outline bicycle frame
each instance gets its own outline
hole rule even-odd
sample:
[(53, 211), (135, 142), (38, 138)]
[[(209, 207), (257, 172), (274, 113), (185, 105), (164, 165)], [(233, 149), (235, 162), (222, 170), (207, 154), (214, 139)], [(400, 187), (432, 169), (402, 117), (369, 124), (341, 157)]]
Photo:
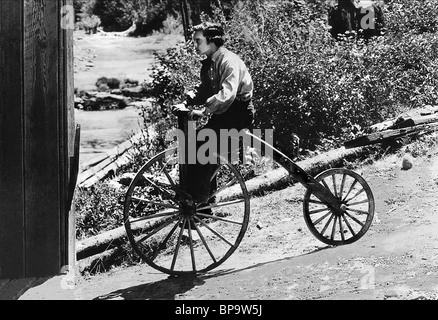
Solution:
[[(257, 141), (265, 146), (265, 153), (268, 153), (268, 149), (273, 156), (273, 160), (275, 161), (285, 168), (291, 177), (299, 182), (308, 189), (310, 189), (317, 198), (328, 205), (335, 213), (342, 213), (342, 208), (343, 204), (341, 200), (334, 195), (330, 190), (318, 182), (308, 173), (296, 164), (290, 157), (259, 137), (253, 134), (248, 130), (244, 130), (245, 135), (250, 139)], [(188, 126), (188, 117), (189, 111), (179, 111), (177, 115), (178, 117), (178, 127), (184, 134), (185, 140), (184, 142), (187, 146)], [(182, 166), (180, 172), (181, 183), (183, 184), (182, 172), (184, 171)], [(185, 159), (187, 159), (187, 147), (185, 149)]]

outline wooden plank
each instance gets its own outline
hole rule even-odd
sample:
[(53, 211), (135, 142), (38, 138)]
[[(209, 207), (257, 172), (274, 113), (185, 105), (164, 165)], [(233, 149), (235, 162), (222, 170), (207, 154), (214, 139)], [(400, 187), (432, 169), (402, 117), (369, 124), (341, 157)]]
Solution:
[(128, 140), (122, 143), (114, 148), (108, 152), (102, 160), (97, 164), (82, 172), (79, 176), (78, 180), (78, 184), (81, 188), (82, 186), (88, 187), (94, 184), (102, 179), (106, 177), (111, 170), (115, 170), (121, 165), (126, 163), (127, 159), (126, 155), (132, 148), (133, 144), (138, 143), (145, 137), (145, 133), (141, 131)]
[(22, 72), (23, 26), (21, 22), (23, 7), (22, 1), (2, 1), (0, 3), (0, 200), (0, 278), (15, 277), (24, 277), (24, 240), (24, 212), (23, 149), (23, 135), (22, 124), (23, 120), (22, 97), (22, 85), (21, 78)]
[(413, 117), (405, 119), (402, 121), (393, 125), (393, 126), (389, 127), (389, 129), (397, 129), (411, 127), (426, 124), (437, 122), (438, 122), (438, 116), (437, 114), (434, 114), (430, 115)]
[(62, 107), (59, 103), (59, 75), (58, 71), (59, 63), (59, 23), (58, 18), (60, 13), (59, 2), (50, 0), (24, 0), (24, 71), (23, 75), (24, 95), (24, 137), (25, 157), (24, 162), (25, 170), (24, 174), (26, 187), (25, 191), (26, 275), (36, 275), (41, 276), (60, 273), (61, 267), (61, 237), (60, 233), (61, 221), (61, 213), (65, 210), (61, 186), (64, 180), (60, 155), (59, 144), (63, 144), (59, 115), (59, 111)]
[(6, 286), (5, 285), (1, 291), (0, 289), (0, 300), (16, 300), (30, 288), (31, 288), (33, 284), (37, 281), (37, 278), (23, 278), (21, 279), (11, 280)]
[(360, 137), (353, 140), (348, 141), (344, 143), (345, 148), (349, 149), (368, 145), (377, 144), (385, 141), (419, 133), (423, 131), (428, 132), (432, 130), (436, 130), (438, 126), (438, 122), (429, 124), (415, 126), (406, 128), (391, 130), (387, 130)]
[(105, 169), (108, 166), (116, 160), (116, 158), (114, 157), (107, 157), (106, 159), (97, 165), (84, 172), (81, 173), (79, 179), (79, 183), (81, 184), (83, 183), (94, 176), (98, 173)]
[(131, 152), (128, 151), (120, 157), (116, 159), (113, 159), (110, 164), (106, 166), (101, 170), (97, 172), (92, 176), (84, 181), (80, 181), (80, 186), (86, 188), (90, 187), (98, 182), (103, 180), (109, 175), (111, 171), (116, 172), (118, 168), (127, 163), (128, 163), (132, 156)]
[[(76, 230), (75, 207), (71, 205), (73, 198), (74, 189), (76, 184), (79, 165), (80, 126), (76, 126), (74, 114), (74, 66), (73, 29), (66, 28), (65, 19), (72, 19), (74, 14), (72, 11), (71, 15), (67, 17), (59, 16), (59, 21), (58, 25), (65, 26), (59, 28), (60, 50), (59, 57), (60, 55), (59, 78), (61, 78), (59, 92), (63, 94), (60, 97), (60, 110), (66, 112), (61, 112), (59, 121), (64, 128), (60, 131), (66, 133), (62, 139), (66, 145), (60, 150), (62, 163), (66, 168), (64, 177), (65, 181), (61, 183), (61, 187), (65, 185), (67, 189), (60, 192), (67, 193), (67, 197), (65, 210), (65, 214), (61, 216), (61, 255), (63, 258), (62, 265), (74, 266), (76, 262), (76, 249), (75, 251)], [(58, 2), (63, 6), (59, 10), (64, 7), (69, 5), (70, 11), (73, 7), (73, 0), (62, 0)], [(76, 162), (69, 162), (72, 157)], [(68, 14), (68, 9), (67, 12), (60, 12)]]
[[(81, 172), (85, 173), (86, 172), (101, 164), (101, 163), (109, 158), (114, 158), (118, 157), (131, 148), (134, 141), (138, 141), (138, 137), (134, 135), (134, 137), (107, 151), (102, 155), (95, 158), (81, 165)], [(85, 174), (84, 177), (86, 176)]]

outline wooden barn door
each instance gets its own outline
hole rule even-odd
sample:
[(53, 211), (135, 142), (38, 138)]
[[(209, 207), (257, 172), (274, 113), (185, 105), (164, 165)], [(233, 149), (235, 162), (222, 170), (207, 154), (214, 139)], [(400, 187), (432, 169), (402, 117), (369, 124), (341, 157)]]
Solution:
[(74, 265), (74, 213), (68, 204), (71, 192), (69, 188), (71, 164), (70, 160), (74, 154), (74, 138), (75, 134), (73, 88), (73, 31), (70, 25), (64, 21), (72, 8), (72, 0), (0, 0), (0, 278), (14, 278), (57, 275), (65, 265)]

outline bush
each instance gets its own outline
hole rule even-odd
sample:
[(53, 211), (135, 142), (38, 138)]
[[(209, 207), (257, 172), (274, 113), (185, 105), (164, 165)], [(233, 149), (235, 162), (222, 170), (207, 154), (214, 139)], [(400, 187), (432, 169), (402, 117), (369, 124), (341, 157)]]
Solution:
[(85, 30), (87, 34), (93, 34), (97, 33), (97, 29), (100, 25), (101, 23), (100, 18), (94, 15), (82, 15), (81, 22), (78, 23), (80, 29), (84, 29)]
[(76, 195), (75, 207), (76, 219), (76, 237), (78, 240), (90, 237), (123, 225), (123, 205), (122, 200), (124, 196), (124, 192), (122, 190), (115, 188), (104, 182), (101, 182), (87, 189), (78, 188)]
[(389, 23), (389, 28), (391, 32), (400, 33), (411, 32), (415, 33), (436, 32), (438, 29), (438, 20), (437, 16), (438, 0), (388, 0), (385, 10), (386, 19)]

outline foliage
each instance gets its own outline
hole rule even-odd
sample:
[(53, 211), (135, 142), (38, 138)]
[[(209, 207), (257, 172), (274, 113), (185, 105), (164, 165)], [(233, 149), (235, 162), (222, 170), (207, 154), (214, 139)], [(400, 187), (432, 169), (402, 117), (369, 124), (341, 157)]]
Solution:
[[(315, 0), (269, 1), (239, 1), (229, 20), (217, 15), (214, 19), (225, 23), (227, 34), (227, 47), (239, 54), (248, 65), (255, 84), (254, 102), (257, 112), (257, 123), (260, 128), (274, 128), (277, 142), (287, 147), (292, 132), (301, 138), (302, 148), (313, 149), (326, 145), (334, 147), (362, 132), (368, 126), (409, 108), (435, 103), (437, 96), (437, 68), (436, 63), (438, 39), (435, 33), (423, 31), (432, 31), (438, 11), (435, 1), (427, 1), (423, 8), (418, 1), (398, 0), (391, 1), (385, 11), (388, 33), (383, 37), (378, 37), (366, 42), (354, 39), (336, 41), (330, 37), (326, 19), (327, 6), (324, 1)], [(156, 89), (152, 94), (161, 104), (180, 99), (184, 88), (190, 88), (197, 79), (199, 68), (195, 58), (188, 57), (187, 45), (181, 49), (174, 49), (159, 57), (154, 76), (154, 85)], [(422, 19), (415, 20), (415, 7), (422, 12)], [(409, 21), (401, 25), (400, 17), (405, 17)]]
[(137, 26), (136, 35), (146, 35), (152, 33), (153, 30), (158, 30), (163, 27), (163, 23), (169, 15), (175, 16), (178, 8), (178, 0), (168, 0), (164, 1), (154, 0), (147, 1), (141, 0), (93, 0), (89, 2), (87, 10), (92, 12), (92, 14), (99, 16), (102, 22), (102, 26), (105, 31), (122, 31), (128, 29), (134, 22)]
[(113, 187), (106, 182), (100, 182), (95, 185), (87, 189), (78, 188), (76, 194), (75, 208), (76, 218), (76, 239), (82, 239), (99, 234), (104, 231), (110, 230), (116, 227), (123, 225), (123, 204), (122, 200), (125, 194), (120, 189)]
[(390, 23), (390, 30), (394, 32), (403, 33), (408, 31), (416, 33), (435, 32), (438, 30), (438, 18), (437, 14), (438, 2), (437, 0), (413, 0), (409, 1), (405, 0), (388, 0), (385, 9), (385, 15)]
[(81, 21), (77, 23), (77, 25), (80, 29), (84, 29), (88, 34), (95, 33), (97, 32), (97, 28), (100, 26), (101, 22), (100, 18), (96, 15), (92, 15), (82, 14), (81, 17), (82, 15)]

